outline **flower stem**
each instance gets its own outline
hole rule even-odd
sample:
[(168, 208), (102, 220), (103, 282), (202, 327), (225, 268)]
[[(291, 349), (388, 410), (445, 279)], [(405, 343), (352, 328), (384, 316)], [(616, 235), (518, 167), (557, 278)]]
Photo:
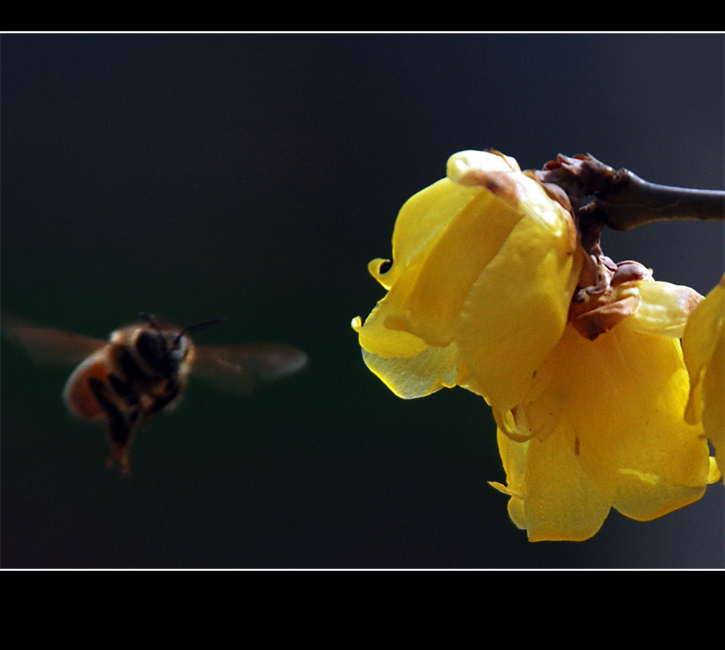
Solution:
[(541, 182), (555, 184), (565, 191), (579, 217), (587, 215), (587, 221), (598, 222), (615, 230), (630, 230), (641, 225), (664, 220), (725, 220), (725, 191), (705, 190), (675, 187), (650, 183), (626, 169), (615, 170), (589, 155), (570, 157), (559, 155), (556, 161), (548, 162), (542, 171), (534, 173)]

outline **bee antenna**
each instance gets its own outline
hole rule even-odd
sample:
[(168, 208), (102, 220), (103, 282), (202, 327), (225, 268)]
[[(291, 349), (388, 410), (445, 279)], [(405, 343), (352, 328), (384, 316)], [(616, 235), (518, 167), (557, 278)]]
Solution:
[(144, 319), (147, 323), (155, 329), (159, 329), (159, 327), (151, 315), (146, 312), (141, 311), (143, 312), (139, 312), (139, 316)]
[(218, 318), (188, 326), (184, 328), (183, 332), (187, 332), (191, 330), (206, 326), (215, 324), (219, 324), (227, 320), (225, 317)]
[(219, 324), (227, 320), (226, 318), (222, 317), (218, 318), (188, 326), (180, 331), (176, 337), (175, 341), (177, 345), (183, 335), (187, 333), (191, 330), (196, 329), (210, 325)]

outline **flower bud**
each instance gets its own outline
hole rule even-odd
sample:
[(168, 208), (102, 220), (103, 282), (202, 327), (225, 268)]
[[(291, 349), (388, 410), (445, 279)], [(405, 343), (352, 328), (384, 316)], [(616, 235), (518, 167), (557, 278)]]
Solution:
[(388, 292), (362, 325), (360, 318), (353, 320), (367, 366), (398, 395), (405, 398), (421, 397), (443, 387), (462, 386), (482, 395), (492, 405), (498, 420), (517, 404), (532, 379), (537, 366), (561, 337), (581, 266), (577, 250), (577, 233), (570, 213), (547, 193), (542, 183), (522, 172), (514, 159), (495, 152), (464, 151), (449, 158), (446, 177), (411, 197), (400, 210), (392, 237), (392, 265), (386, 260), (373, 260), (368, 269)]

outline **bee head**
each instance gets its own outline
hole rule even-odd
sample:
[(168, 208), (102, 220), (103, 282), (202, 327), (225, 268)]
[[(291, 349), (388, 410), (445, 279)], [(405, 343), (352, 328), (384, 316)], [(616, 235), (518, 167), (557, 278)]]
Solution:
[(190, 339), (187, 334), (190, 330), (204, 326), (222, 322), (226, 319), (219, 318), (189, 326), (181, 330), (173, 327), (162, 327), (148, 314), (142, 311), (141, 315), (149, 325), (140, 331), (136, 340), (136, 348), (139, 354), (146, 363), (157, 372), (166, 378), (172, 380), (176, 377), (181, 364), (186, 358), (191, 347)]

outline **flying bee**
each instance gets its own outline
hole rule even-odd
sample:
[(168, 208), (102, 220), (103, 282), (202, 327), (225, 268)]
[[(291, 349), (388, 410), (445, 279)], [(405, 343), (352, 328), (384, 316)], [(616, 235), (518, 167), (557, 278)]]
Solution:
[(118, 329), (111, 333), (109, 340), (97, 339), (55, 329), (38, 327), (13, 317), (3, 316), (2, 331), (7, 338), (17, 343), (38, 360), (76, 364), (80, 362), (67, 381), (63, 394), (64, 401), (70, 413), (84, 420), (108, 422), (108, 437), (114, 451), (108, 460), (109, 467), (117, 462), (122, 472), (127, 474), (129, 467), (128, 452), (136, 424), (143, 428), (150, 416), (175, 406), (182, 396), (190, 373), (208, 379), (221, 387), (240, 393), (248, 393), (259, 384), (289, 375), (301, 369), (307, 363), (307, 356), (296, 348), (279, 344), (250, 343), (218, 346), (196, 346), (192, 342), (188, 332), (224, 321), (218, 318), (182, 328), (141, 312), (142, 321)]

